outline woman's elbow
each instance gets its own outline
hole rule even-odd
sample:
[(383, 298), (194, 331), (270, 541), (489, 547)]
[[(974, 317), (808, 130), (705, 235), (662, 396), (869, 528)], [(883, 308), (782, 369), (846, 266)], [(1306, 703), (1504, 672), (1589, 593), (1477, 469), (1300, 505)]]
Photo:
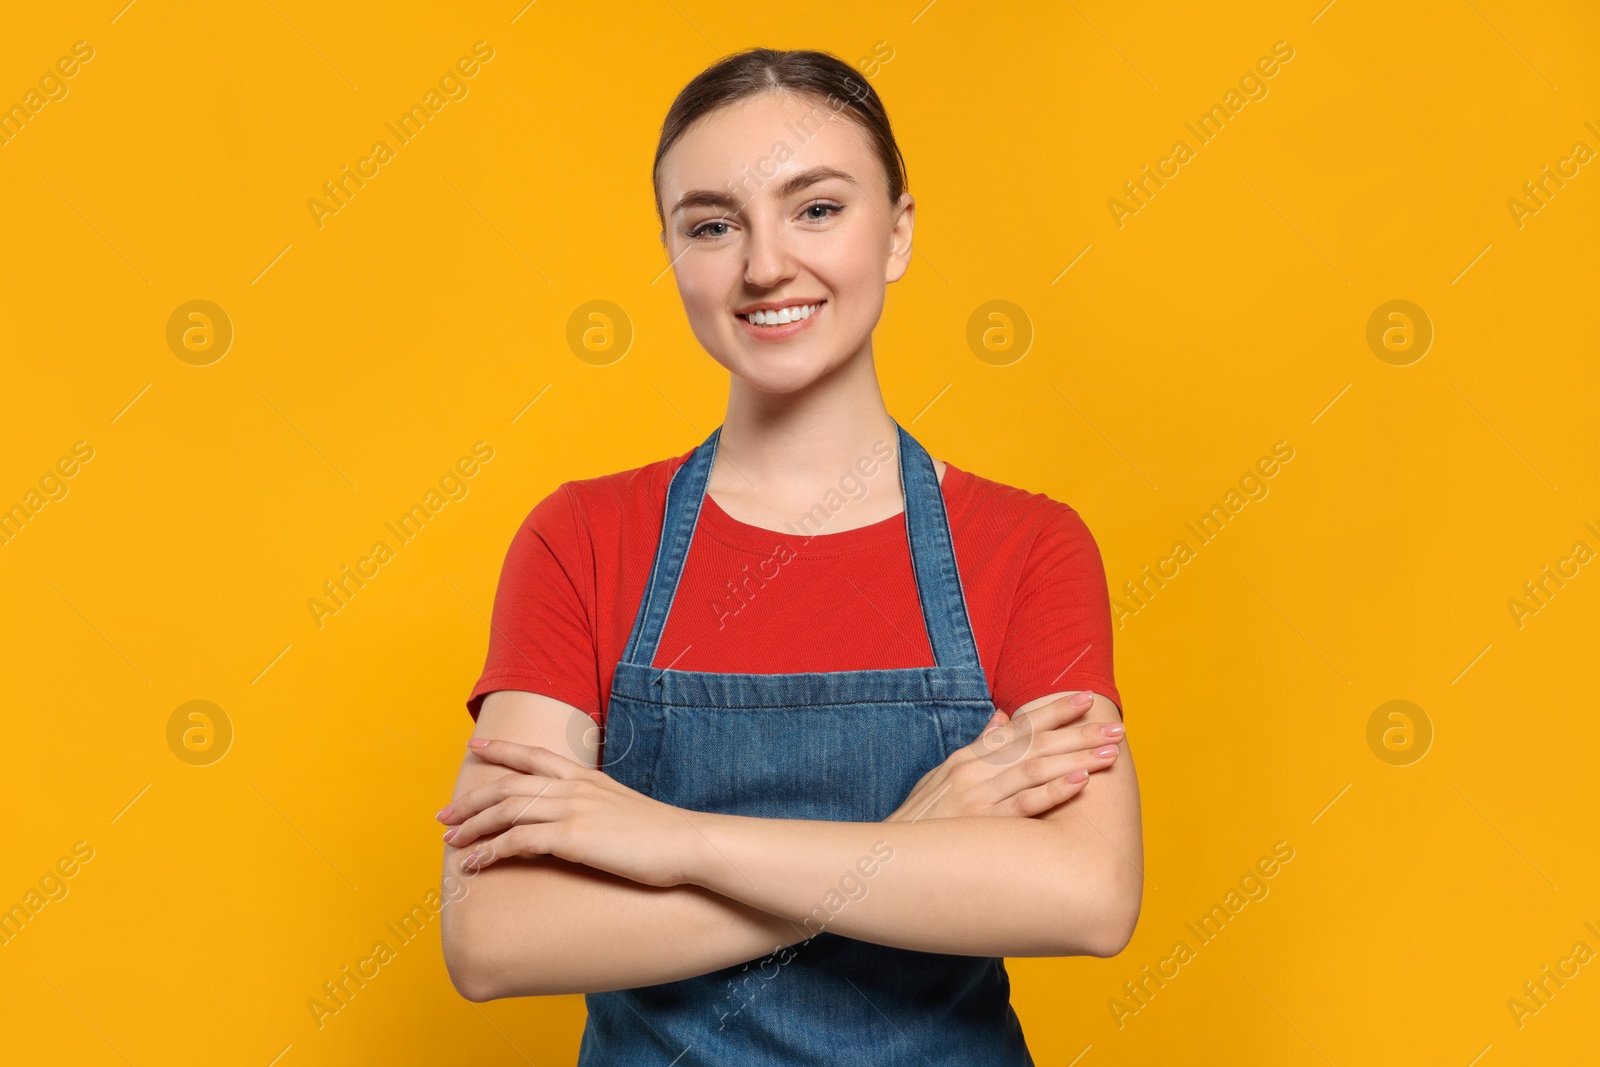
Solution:
[(443, 959), (452, 984), (463, 998), (476, 1004), (499, 998), (503, 994), (492, 985), (494, 967), (486, 966), (476, 948), (476, 944), (462, 916), (447, 916), (441, 927), (441, 943)]
[(499, 998), (502, 994), (486, 981), (484, 973), (465, 969), (455, 965), (446, 964), (453, 985), (460, 996), (473, 1003), (483, 1003)]
[(459, 914), (441, 927), (441, 941), (445, 965), (453, 986), (464, 999), (476, 1003), (501, 999), (564, 994), (586, 990), (572, 989), (549, 959), (531, 957), (525, 949), (513, 950), (502, 933), (496, 933), (491, 915), (483, 915), (480, 923)]
[(1100, 924), (1086, 954), (1101, 958), (1111, 958), (1120, 954), (1130, 942), (1137, 922), (1138, 911), (1136, 907), (1130, 910), (1125, 908), (1108, 917)]
[(1100, 897), (1103, 905), (1092, 955), (1102, 958), (1111, 958), (1121, 953), (1130, 942), (1135, 931), (1142, 906), (1143, 874), (1124, 865), (1107, 883), (1107, 891)]
[(1078, 914), (1088, 921), (1076, 923), (1060, 955), (1084, 955), (1109, 959), (1121, 953), (1130, 942), (1136, 927), (1142, 904), (1142, 874), (1125, 869), (1108, 873), (1106, 877), (1093, 880), (1094, 891)]
[(451, 976), (452, 982), (458, 993), (465, 999), (474, 1003), (483, 1003), (500, 998), (500, 994), (483, 984), (468, 980), (452, 971)]

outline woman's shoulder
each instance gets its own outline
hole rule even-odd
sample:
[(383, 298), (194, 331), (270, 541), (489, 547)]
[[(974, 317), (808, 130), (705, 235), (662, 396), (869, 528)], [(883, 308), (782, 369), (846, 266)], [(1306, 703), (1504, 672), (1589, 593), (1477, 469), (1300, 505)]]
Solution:
[(673, 475), (692, 454), (692, 449), (684, 453), (616, 472), (562, 482), (532, 509), (529, 517), (549, 516), (551, 512), (565, 513), (573, 519), (589, 524), (612, 525), (664, 508), (667, 489)]
[(1038, 533), (1051, 530), (1068, 533), (1089, 533), (1079, 512), (1069, 504), (1043, 493), (985, 477), (963, 469), (946, 460), (945, 494), (953, 528), (971, 522), (978, 528), (1025, 528)]
[(958, 557), (966, 567), (992, 581), (996, 588), (1017, 589), (1033, 583), (1061, 580), (1103, 582), (1104, 563), (1098, 543), (1081, 515), (1072, 505), (1043, 493), (959, 470), (952, 465), (947, 474), (947, 508)]

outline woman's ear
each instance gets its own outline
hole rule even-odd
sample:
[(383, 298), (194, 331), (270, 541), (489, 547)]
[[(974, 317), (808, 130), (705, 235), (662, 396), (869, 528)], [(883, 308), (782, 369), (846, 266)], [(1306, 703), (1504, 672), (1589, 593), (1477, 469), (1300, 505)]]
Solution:
[(914, 227), (915, 201), (909, 192), (903, 192), (895, 209), (891, 225), (889, 256), (886, 266), (886, 282), (897, 282), (908, 269), (912, 251), (912, 240)]

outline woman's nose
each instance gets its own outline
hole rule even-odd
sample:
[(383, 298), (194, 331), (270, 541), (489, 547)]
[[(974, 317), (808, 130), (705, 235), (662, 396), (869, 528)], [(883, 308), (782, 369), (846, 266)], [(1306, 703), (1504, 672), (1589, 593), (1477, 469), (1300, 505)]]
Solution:
[(770, 288), (786, 280), (793, 272), (792, 260), (786, 237), (777, 226), (756, 223), (751, 225), (746, 250), (746, 280), (749, 285), (758, 288)]

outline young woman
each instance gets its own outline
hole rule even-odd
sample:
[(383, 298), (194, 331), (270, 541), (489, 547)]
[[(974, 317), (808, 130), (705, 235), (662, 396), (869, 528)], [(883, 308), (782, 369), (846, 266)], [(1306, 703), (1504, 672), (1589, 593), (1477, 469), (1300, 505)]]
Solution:
[(1137, 792), (1112, 671), (1109, 599), (1096, 543), (1070, 506), (936, 462), (884, 408), (872, 340), (889, 284), (909, 269), (915, 207), (880, 98), (850, 67), (823, 52), (754, 50), (721, 59), (679, 94), (663, 126), (653, 175), (664, 243), (694, 335), (731, 377), (725, 421), (691, 452), (613, 475), (565, 483), (533, 509), (509, 549), (496, 598), (487, 664), (467, 703), (477, 725), (446, 822), (444, 953), (454, 984), (468, 999), (585, 992), (589, 1014), (578, 1064), (963, 1064), (1006, 1067), (1033, 1063), (1013, 1010), (1002, 956), (1114, 955), (1129, 941), (1140, 907), (1143, 868)]

